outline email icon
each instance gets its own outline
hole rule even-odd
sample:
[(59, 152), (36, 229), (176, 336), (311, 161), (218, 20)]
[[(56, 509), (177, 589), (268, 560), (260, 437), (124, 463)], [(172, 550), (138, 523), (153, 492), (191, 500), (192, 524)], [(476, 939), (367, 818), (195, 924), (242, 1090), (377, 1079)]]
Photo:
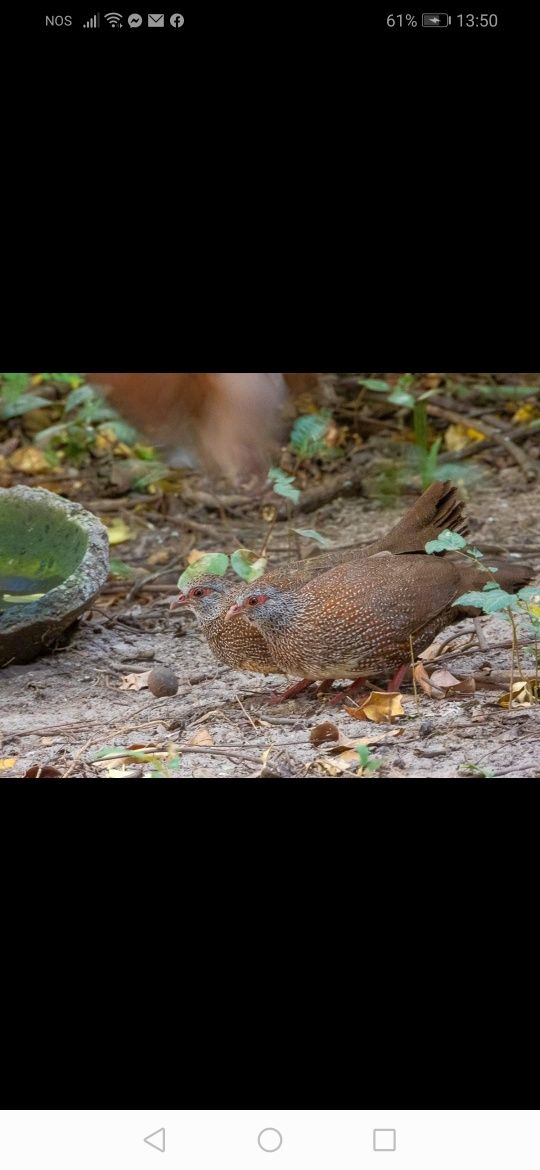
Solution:
[(148, 27), (164, 27), (164, 14), (148, 14)]

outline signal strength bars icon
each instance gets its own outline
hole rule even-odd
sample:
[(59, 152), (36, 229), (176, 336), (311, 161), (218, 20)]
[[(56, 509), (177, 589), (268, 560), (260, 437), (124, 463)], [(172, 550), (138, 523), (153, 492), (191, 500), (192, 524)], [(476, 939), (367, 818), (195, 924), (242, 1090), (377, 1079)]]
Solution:
[(113, 27), (122, 27), (122, 18), (121, 14), (115, 13), (109, 13), (105, 15), (105, 20)]
[(100, 14), (96, 13), (88, 20), (83, 24), (83, 28), (100, 28)]

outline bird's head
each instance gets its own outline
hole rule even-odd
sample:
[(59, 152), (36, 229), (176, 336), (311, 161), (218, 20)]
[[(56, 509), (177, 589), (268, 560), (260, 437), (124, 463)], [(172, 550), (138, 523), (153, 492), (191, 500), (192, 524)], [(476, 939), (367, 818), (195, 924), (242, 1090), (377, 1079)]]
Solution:
[(170, 611), (182, 606), (194, 612), (201, 626), (221, 615), (226, 606), (227, 594), (227, 586), (222, 580), (216, 577), (209, 577), (195, 583), (179, 593), (170, 604)]
[(286, 591), (280, 590), (270, 585), (262, 585), (258, 588), (252, 588), (239, 599), (237, 603), (231, 606), (225, 616), (226, 621), (241, 617), (247, 618), (250, 622), (261, 629), (280, 631), (285, 628), (288, 623), (290, 611), (290, 594)]

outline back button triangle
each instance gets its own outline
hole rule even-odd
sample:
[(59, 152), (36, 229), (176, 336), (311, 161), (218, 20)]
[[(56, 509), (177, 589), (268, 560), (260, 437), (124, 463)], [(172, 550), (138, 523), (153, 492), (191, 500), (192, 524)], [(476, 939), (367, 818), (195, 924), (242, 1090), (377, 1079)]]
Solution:
[(162, 1128), (144, 1138), (143, 1141), (161, 1152), (165, 1152), (165, 1128)]

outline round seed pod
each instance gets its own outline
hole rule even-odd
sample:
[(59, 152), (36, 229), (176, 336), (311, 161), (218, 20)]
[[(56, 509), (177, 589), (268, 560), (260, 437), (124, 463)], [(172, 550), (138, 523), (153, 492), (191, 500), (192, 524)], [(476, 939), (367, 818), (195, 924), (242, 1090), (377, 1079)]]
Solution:
[(170, 667), (158, 666), (152, 669), (148, 678), (148, 688), (152, 694), (158, 697), (168, 696), (176, 694), (178, 689), (178, 678)]

